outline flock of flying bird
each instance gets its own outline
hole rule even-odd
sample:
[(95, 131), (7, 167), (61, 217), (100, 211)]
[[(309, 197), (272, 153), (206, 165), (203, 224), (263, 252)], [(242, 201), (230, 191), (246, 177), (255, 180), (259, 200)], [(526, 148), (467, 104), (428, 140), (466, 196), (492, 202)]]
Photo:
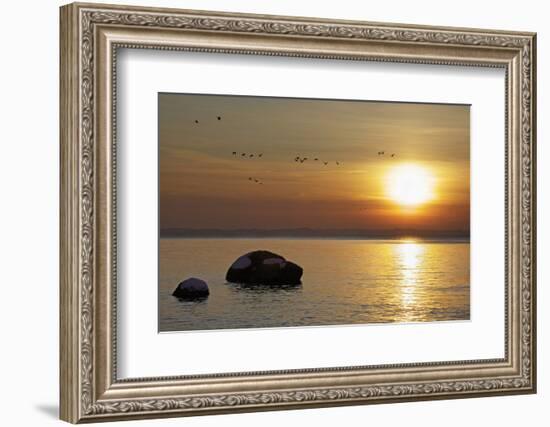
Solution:
[[(308, 157), (304, 157), (302, 158), (299, 156), (298, 156), (294, 158), (295, 163), (296, 162), (303, 163), (308, 160)], [(330, 162), (321, 160), (322, 163), (326, 166), (329, 164), (329, 163)], [(318, 161), (321, 159), (317, 158), (314, 158), (313, 161)], [(335, 161), (336, 166), (341, 164), (337, 161)]]
[[(194, 120), (195, 124), (199, 124), (200, 123), (198, 119), (196, 119)], [(221, 116), (217, 116), (217, 120), (220, 121), (221, 121)]]
[[(245, 153), (241, 153), (241, 157), (245, 157), (252, 158), (255, 156), (255, 154), (250, 153), (250, 154)], [(263, 156), (263, 153), (261, 153), (256, 155), (259, 159), (260, 158)], [(238, 153), (234, 151), (232, 153), (233, 156), (236, 156)]]
[[(256, 157), (261, 159), (264, 153), (256, 153), (258, 154), (250, 153), (241, 153), (240, 157), (248, 158), (252, 158)], [(294, 159), (295, 162), (302, 164), (310, 159), (308, 157), (304, 157), (296, 156)], [(257, 178), (252, 177), (248, 177), (248, 181), (258, 184), (263, 185), (263, 182)], [(317, 156), (312, 160), (315, 162), (322, 162), (326, 167), (329, 163), (329, 161), (320, 160)], [(378, 151), (377, 154), (379, 156), (384, 156), (386, 151)], [(233, 157), (238, 155), (238, 151), (233, 151), (232, 153)], [(389, 156), (392, 158), (396, 157), (396, 153), (393, 153)], [(217, 115), (217, 120), (221, 121), (222, 117)], [(199, 120), (195, 119), (195, 124), (200, 124)], [(338, 166), (341, 164), (337, 161), (333, 162)]]

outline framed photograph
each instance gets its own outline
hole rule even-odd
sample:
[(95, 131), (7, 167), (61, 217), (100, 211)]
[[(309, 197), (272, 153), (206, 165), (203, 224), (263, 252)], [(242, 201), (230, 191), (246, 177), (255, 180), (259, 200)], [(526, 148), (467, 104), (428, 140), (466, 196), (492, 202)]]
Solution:
[(314, 19), (76, 3), (61, 7), (61, 213), (60, 354), (61, 418), (72, 423), (222, 413), (530, 393), (536, 392), (535, 124), (536, 38), (533, 33)]

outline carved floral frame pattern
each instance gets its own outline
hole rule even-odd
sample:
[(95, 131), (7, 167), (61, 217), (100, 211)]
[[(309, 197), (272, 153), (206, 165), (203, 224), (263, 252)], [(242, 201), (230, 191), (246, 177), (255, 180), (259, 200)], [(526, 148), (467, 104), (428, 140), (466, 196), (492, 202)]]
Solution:
[[(66, 22), (61, 47), (78, 53), (80, 72), (73, 83), (78, 94), (77, 142), (68, 137), (62, 144), (75, 144), (80, 149), (75, 155), (79, 160), (79, 165), (72, 165), (76, 174), (78, 201), (67, 192), (60, 209), (67, 209), (72, 202), (78, 205), (78, 224), (62, 225), (62, 239), (67, 238), (70, 227), (79, 243), (77, 253), (78, 284), (61, 281), (62, 302), (68, 286), (76, 287), (78, 304), (64, 318), (62, 305), (61, 346), (62, 353), (71, 345), (70, 360), (62, 361), (61, 369), (70, 371), (61, 380), (61, 417), (71, 422), (208, 413), (292, 407), (325, 406), (332, 404), (346, 404), (495, 394), (499, 392), (528, 393), (535, 390), (535, 220), (535, 129), (534, 102), (535, 86), (535, 34), (511, 33), (445, 28), (396, 26), (385, 24), (317, 21), (292, 18), (238, 15), (83, 4), (73, 4), (62, 8), (62, 23)], [(95, 29), (99, 24), (157, 29), (193, 30), (247, 34), (265, 34), (337, 40), (342, 39), (466, 47), (507, 48), (519, 52), (521, 89), (519, 110), (521, 116), (520, 143), (521, 157), (520, 190), (521, 210), (520, 214), (521, 288), (520, 306), (521, 336), (521, 374), (513, 377), (422, 382), (398, 381), (388, 384), (348, 387), (312, 388), (188, 396), (101, 400), (95, 397), (94, 315), (95, 267), (94, 251), (96, 208), (95, 190), (96, 168), (94, 161), (95, 145)], [(278, 55), (278, 52), (257, 52), (253, 50), (195, 49), (203, 51)], [(460, 57), (450, 61), (427, 61), (411, 58), (393, 58), (391, 61), (460, 64)], [(280, 55), (337, 58), (333, 55), (281, 53)], [(68, 337), (68, 323), (76, 328), (72, 337)], [(172, 49), (177, 48), (160, 45), (147, 48)], [(117, 47), (144, 47), (128, 43)], [(75, 106), (66, 105), (67, 110), (75, 114)], [(62, 270), (67, 268), (62, 256)], [(116, 377), (116, 361), (112, 375)], [(113, 112), (113, 127), (117, 124)]]

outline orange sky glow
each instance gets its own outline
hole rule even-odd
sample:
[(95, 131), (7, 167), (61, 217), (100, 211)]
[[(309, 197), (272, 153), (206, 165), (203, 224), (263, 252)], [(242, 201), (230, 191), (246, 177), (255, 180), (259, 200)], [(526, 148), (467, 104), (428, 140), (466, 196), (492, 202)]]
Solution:
[(465, 105), (426, 104), (180, 94), (159, 94), (159, 155), (160, 229), (249, 229), (268, 230), (306, 228), (314, 230), (412, 230), (437, 232), (456, 231), (468, 236), (470, 223), (470, 107)]

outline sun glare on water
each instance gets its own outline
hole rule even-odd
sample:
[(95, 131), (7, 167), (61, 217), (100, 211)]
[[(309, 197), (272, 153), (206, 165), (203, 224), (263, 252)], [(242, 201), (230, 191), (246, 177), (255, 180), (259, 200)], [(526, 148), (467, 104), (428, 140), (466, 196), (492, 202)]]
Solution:
[(428, 169), (414, 164), (402, 164), (394, 167), (389, 171), (386, 181), (386, 189), (388, 197), (398, 204), (409, 207), (417, 206), (427, 202), (434, 198), (434, 177)]

